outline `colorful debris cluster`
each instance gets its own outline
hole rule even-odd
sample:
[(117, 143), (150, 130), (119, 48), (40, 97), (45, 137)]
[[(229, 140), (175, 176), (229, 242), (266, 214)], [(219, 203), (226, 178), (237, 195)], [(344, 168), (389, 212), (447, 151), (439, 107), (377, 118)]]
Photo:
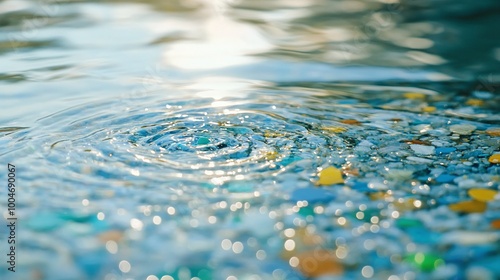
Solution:
[[(227, 98), (223, 107), (212, 107), (212, 100), (191, 99), (189, 109), (182, 109), (187, 100), (150, 101), (147, 112), (142, 107), (106, 121), (105, 114), (95, 128), (81, 116), (68, 127), (56, 122), (39, 130), (15, 132), (29, 141), (17, 149), (26, 156), (17, 165), (30, 166), (37, 180), (23, 179), (26, 184), (19, 210), (23, 217), (19, 235), (24, 237), (17, 251), (23, 258), (18, 279), (145, 279), (149, 280), (192, 279), (500, 279), (500, 129), (495, 97), (490, 93), (448, 94), (454, 89), (418, 90), (370, 86), (322, 86), (321, 90), (295, 95), (301, 105), (282, 103), (284, 87), (273, 91), (259, 90), (245, 103)], [(84, 108), (65, 111), (64, 119), (88, 113)], [(349, 92), (358, 99), (335, 96), (334, 92)], [(43, 166), (59, 166), (56, 177)], [(33, 153), (25, 147), (41, 147), (42, 153)], [(32, 211), (32, 205), (43, 205), (43, 211)], [(72, 144), (58, 141), (62, 133)], [(38, 164), (42, 157), (47, 165)]]

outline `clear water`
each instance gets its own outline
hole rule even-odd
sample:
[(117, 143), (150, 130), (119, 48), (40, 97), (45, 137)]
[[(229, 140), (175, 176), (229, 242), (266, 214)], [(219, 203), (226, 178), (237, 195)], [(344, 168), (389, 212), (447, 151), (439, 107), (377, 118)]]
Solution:
[[(496, 279), (500, 273), (494, 264), (500, 260), (499, 232), (490, 225), (500, 218), (498, 197), (479, 213), (462, 214), (449, 210), (449, 205), (468, 199), (469, 188), (499, 189), (500, 168), (487, 159), (499, 151), (500, 139), (492, 131), (500, 126), (499, 94), (500, 45), (495, 35), (500, 7), (497, 1), (298, 1), (102, 1), (94, 2), (9, 0), (0, 2), (0, 145), (1, 164), (13, 163), (17, 168), (17, 272), (6, 271), (7, 230), (2, 226), (0, 279), (148, 279), (261, 279), (477, 279)], [(340, 269), (334, 276), (296, 268), (295, 255), (316, 250), (330, 251)], [(319, 170), (330, 165), (343, 170), (344, 184), (316, 188)], [(408, 258), (419, 253), (438, 257), (429, 269)], [(428, 155), (415, 153), (410, 144), (433, 146), (437, 152)], [(474, 125), (471, 134), (453, 135), (451, 125)], [(2, 213), (7, 209), (7, 190), (0, 189)], [(332, 267), (331, 263), (312, 258), (317, 265)], [(443, 173), (454, 177), (450, 182), (443, 179)]]

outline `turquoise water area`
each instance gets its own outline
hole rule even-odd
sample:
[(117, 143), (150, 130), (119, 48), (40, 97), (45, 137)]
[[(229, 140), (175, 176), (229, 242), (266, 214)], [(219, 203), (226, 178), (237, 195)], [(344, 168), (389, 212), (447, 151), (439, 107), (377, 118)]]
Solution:
[[(0, 147), (0, 208), (6, 225), (0, 225), (0, 279), (27, 280), (102, 280), (369, 279), (500, 279), (500, 125), (500, 45), (496, 36), (500, 7), (497, 1), (421, 1), (399, 0), (359, 1), (318, 0), (298, 1), (220, 0), (124, 1), (44, 1), (0, 0)], [(16, 272), (9, 271), (8, 188), (8, 164), (15, 164)]]

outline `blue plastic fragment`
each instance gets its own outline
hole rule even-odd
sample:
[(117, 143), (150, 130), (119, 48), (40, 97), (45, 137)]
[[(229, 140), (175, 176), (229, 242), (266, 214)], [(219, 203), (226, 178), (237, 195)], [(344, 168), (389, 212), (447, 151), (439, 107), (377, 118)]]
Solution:
[(436, 182), (441, 183), (448, 183), (453, 182), (453, 180), (457, 177), (447, 174), (442, 174), (440, 175), (436, 178)]
[(364, 182), (355, 182), (353, 186), (352, 185), (352, 189), (356, 190), (360, 192), (377, 192), (377, 190), (368, 187), (368, 183)]
[(421, 244), (425, 244), (432, 245), (441, 242), (441, 238), (442, 234), (440, 233), (434, 232), (430, 232), (427, 228), (421, 227), (411, 227), (413, 228), (408, 228), (405, 230), (407, 234), (409, 234), (412, 241)]
[(456, 148), (452, 147), (439, 147), (435, 149), (436, 154), (448, 154), (452, 152), (456, 151)]
[(439, 205), (447, 205), (457, 203), (461, 201), (462, 201), (462, 199), (456, 196), (440, 196), (442, 197), (438, 197), (436, 200)]
[(296, 189), (292, 194), (290, 199), (295, 202), (300, 201), (304, 201), (304, 200), (310, 203), (325, 203), (330, 201), (334, 199), (334, 195), (330, 192), (324, 189), (320, 188), (316, 188), (308, 187), (309, 188), (304, 188)]

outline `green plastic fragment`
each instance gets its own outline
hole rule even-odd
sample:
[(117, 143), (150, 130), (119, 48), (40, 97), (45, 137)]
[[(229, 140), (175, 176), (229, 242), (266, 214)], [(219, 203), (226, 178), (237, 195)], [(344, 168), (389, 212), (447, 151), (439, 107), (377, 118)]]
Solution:
[(404, 228), (419, 227), (423, 227), (423, 223), (420, 220), (411, 218), (401, 218), (397, 220), (396, 221), (396, 225), (400, 228)]
[(303, 207), (299, 209), (298, 214), (299, 214), (305, 217), (310, 216), (315, 216), (314, 208), (309, 206), (305, 206), (307, 207)]
[(197, 145), (205, 145), (210, 143), (210, 140), (206, 137), (200, 137), (198, 140)]
[(405, 259), (406, 262), (408, 262), (414, 266), (425, 272), (429, 272), (434, 270), (438, 267), (442, 265), (444, 265), (444, 260), (442, 259), (438, 256), (434, 254), (430, 253), (425, 254), (421, 252), (417, 253), (416, 253), (408, 255)]

